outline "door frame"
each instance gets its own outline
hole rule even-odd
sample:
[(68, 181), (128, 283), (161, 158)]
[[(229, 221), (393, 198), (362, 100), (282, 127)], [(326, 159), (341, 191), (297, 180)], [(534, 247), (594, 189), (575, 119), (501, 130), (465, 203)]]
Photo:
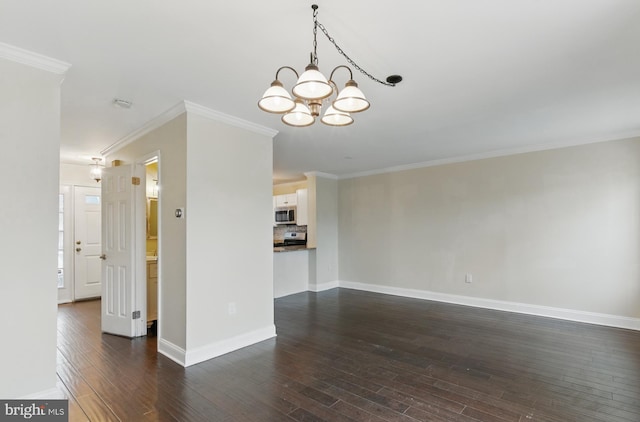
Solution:
[[(140, 178), (141, 186), (145, 186), (135, 198), (135, 235), (136, 249), (135, 253), (136, 265), (136, 305), (135, 309), (139, 309), (144, 318), (140, 318), (136, 327), (136, 336), (143, 336), (147, 334), (147, 273), (146, 256), (147, 228), (146, 213), (147, 207), (146, 184), (146, 165), (155, 161), (158, 163), (158, 186), (161, 186), (161, 152), (157, 150), (139, 157), (135, 162), (134, 171), (135, 176)], [(160, 261), (162, 257), (162, 222), (162, 196), (158, 190), (158, 215), (157, 254), (159, 258), (158, 273), (158, 311), (157, 336), (158, 340), (162, 339), (162, 326), (161, 322), (162, 308), (161, 294), (162, 288), (162, 266)]]
[(73, 191), (74, 185), (64, 184), (59, 186), (59, 195), (63, 195), (63, 230), (64, 234), (63, 241), (63, 266), (64, 288), (58, 288), (58, 297), (57, 295), (58, 304), (69, 303), (75, 301), (74, 292), (74, 265), (73, 240), (75, 235), (73, 226), (74, 210), (74, 204)]

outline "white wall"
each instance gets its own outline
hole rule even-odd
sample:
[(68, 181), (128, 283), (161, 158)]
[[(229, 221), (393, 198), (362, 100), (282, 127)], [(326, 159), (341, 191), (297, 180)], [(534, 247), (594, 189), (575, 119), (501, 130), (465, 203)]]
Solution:
[(272, 183), (272, 141), (271, 137), (188, 112), (187, 175), (187, 365), (226, 352), (244, 341), (255, 342), (275, 335), (273, 320)]
[[(377, 288), (381, 286), (543, 306), (633, 318), (640, 318), (640, 138), (425, 168), (344, 180), (339, 183), (339, 204), (340, 280)], [(466, 272), (474, 275), (472, 284), (464, 283)]]
[(0, 58), (0, 141), (3, 153), (0, 168), (3, 205), (0, 209), (0, 327), (3, 341), (0, 352), (0, 397), (7, 399), (50, 392), (56, 385), (56, 326), (57, 304), (56, 275), (57, 270), (59, 153), (60, 147), (60, 87), (63, 76), (6, 60)]
[(311, 286), (311, 290), (326, 288), (338, 282), (338, 239), (338, 179), (319, 175), (316, 175), (311, 178), (315, 180), (316, 236), (315, 265), (315, 286)]
[(162, 216), (159, 227), (158, 247), (160, 251), (159, 263), (161, 276), (160, 289), (159, 341), (164, 341), (183, 349), (186, 345), (186, 221), (174, 217), (174, 209), (186, 206), (186, 114), (181, 114), (160, 127), (145, 134), (133, 142), (106, 156), (107, 164), (117, 159), (122, 160), (124, 164), (132, 164), (146, 155), (159, 151), (161, 155), (161, 187), (160, 212)]
[(303, 250), (280, 252), (273, 252), (274, 284), (273, 297), (278, 298), (302, 292), (309, 290), (309, 281), (310, 265), (309, 260), (312, 253), (315, 259), (315, 251), (303, 249)]
[(90, 171), (89, 163), (83, 165), (64, 163), (60, 163), (60, 185), (73, 185), (77, 186), (100, 187), (100, 183), (98, 183), (90, 177), (89, 171)]
[[(159, 241), (160, 285), (159, 349), (173, 359), (187, 366), (276, 335), (273, 319), (272, 204), (272, 138), (247, 122), (248, 129), (237, 127), (238, 119), (221, 117), (233, 123), (228, 125), (216, 119), (222, 115), (185, 102), (166, 113), (179, 116), (153, 130), (141, 129), (144, 134), (125, 146), (116, 147), (107, 156), (107, 162), (117, 159), (128, 165), (155, 151), (160, 151), (160, 194), (161, 216)], [(174, 218), (175, 208), (185, 208), (185, 219)], [(235, 315), (230, 313), (230, 305), (236, 309)]]

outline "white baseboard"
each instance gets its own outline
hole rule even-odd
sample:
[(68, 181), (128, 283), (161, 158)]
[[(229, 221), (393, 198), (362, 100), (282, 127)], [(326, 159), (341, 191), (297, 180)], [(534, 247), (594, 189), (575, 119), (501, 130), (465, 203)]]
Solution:
[(158, 340), (158, 352), (172, 360), (182, 366), (186, 366), (185, 363), (185, 359), (186, 351), (182, 348), (164, 339), (160, 338)]
[(338, 286), (345, 288), (427, 300), (505, 311), (567, 320), (586, 323), (640, 331), (640, 319), (636, 318), (568, 309), (489, 299), (448, 294), (429, 291), (378, 285), (346, 281), (340, 281)]
[(308, 291), (308, 289), (303, 289), (299, 290), (298, 289), (291, 291), (287, 291), (283, 293), (281, 292), (277, 294), (274, 294), (274, 299), (278, 299), (284, 297), (300, 293)]
[(334, 282), (329, 282), (317, 284), (309, 284), (308, 290), (314, 292), (319, 292), (332, 289), (335, 288), (340, 287), (340, 282), (338, 281), (332, 281)]
[(187, 350), (184, 359), (184, 367), (189, 366), (220, 356), (271, 338), (276, 337), (276, 332), (275, 325), (271, 325), (260, 329), (207, 345), (196, 348), (193, 350)]
[(26, 400), (36, 400), (57, 399), (64, 399), (66, 398), (63, 392), (56, 387), (49, 389), (28, 395), (20, 398)]

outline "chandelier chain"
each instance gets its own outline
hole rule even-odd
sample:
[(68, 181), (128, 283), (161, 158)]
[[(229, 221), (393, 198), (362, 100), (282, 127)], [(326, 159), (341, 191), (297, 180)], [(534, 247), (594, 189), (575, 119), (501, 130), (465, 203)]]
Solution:
[(317, 48), (317, 32), (318, 24), (317, 17), (318, 11), (316, 6), (313, 10), (313, 19), (314, 23), (313, 34), (313, 54), (312, 61), (317, 67), (318, 65)]
[(363, 69), (348, 56), (338, 45), (334, 39), (328, 32), (324, 26), (317, 19), (317, 9), (316, 9), (313, 16), (314, 18), (314, 47), (315, 63), (317, 66), (317, 56), (315, 53), (317, 46), (316, 36), (318, 26), (330, 42), (334, 45), (337, 50), (347, 61), (350, 65), (372, 80), (381, 84), (394, 87), (396, 84), (380, 80), (376, 78), (367, 72)]

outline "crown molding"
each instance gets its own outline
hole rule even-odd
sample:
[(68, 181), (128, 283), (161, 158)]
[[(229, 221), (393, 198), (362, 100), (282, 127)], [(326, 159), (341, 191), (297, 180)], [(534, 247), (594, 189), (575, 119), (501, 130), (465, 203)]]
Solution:
[(184, 113), (190, 113), (213, 120), (244, 129), (273, 138), (278, 132), (278, 131), (232, 116), (213, 110), (186, 100), (180, 102), (168, 110), (157, 116), (133, 132), (117, 141), (99, 152), (103, 156), (113, 153), (141, 137), (162, 126), (180, 115)]
[(340, 180), (349, 179), (410, 170), (443, 165), (460, 163), (485, 159), (496, 158), (527, 153), (538, 152), (593, 144), (605, 142), (620, 141), (640, 137), (640, 132), (635, 131), (618, 134), (610, 139), (596, 138), (573, 142), (574, 141), (551, 143), (540, 145), (528, 146), (496, 150), (483, 153), (473, 154), (456, 157), (433, 160), (429, 161), (396, 166), (341, 175), (339, 177)]
[(184, 102), (180, 102), (168, 110), (157, 116), (143, 125), (143, 126), (104, 149), (99, 152), (103, 156), (113, 153), (143, 136), (160, 127), (182, 114), (186, 112), (186, 110)]
[(20, 48), (4, 43), (0, 43), (0, 58), (27, 65), (36, 68), (50, 72), (55, 74), (64, 75), (71, 66), (71, 64)]
[(307, 180), (305, 179), (300, 179), (302, 180), (291, 181), (280, 183), (276, 183), (272, 185), (275, 187), (285, 187), (298, 185), (307, 183)]
[(187, 112), (216, 121), (247, 130), (258, 134), (267, 136), (271, 138), (275, 137), (278, 133), (278, 131), (264, 126), (217, 111), (189, 101), (184, 101), (184, 105)]
[(337, 175), (326, 173), (314, 171), (310, 172), (305, 172), (304, 174), (307, 178), (311, 176), (335, 180), (338, 180), (339, 178)]

